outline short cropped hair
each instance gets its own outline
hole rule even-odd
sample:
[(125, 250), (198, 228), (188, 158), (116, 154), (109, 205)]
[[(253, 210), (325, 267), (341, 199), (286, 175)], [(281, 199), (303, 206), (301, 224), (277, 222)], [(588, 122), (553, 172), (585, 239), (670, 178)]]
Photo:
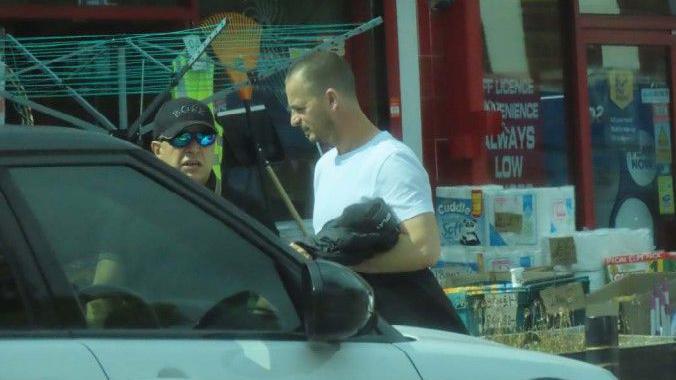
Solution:
[(286, 81), (292, 76), (300, 72), (302, 77), (310, 87), (313, 92), (320, 94), (329, 88), (333, 88), (344, 95), (354, 97), (356, 96), (355, 87), (355, 79), (351, 68), (348, 63), (335, 53), (327, 51), (320, 51), (311, 54), (301, 59), (293, 64), (288, 71), (286, 77)]

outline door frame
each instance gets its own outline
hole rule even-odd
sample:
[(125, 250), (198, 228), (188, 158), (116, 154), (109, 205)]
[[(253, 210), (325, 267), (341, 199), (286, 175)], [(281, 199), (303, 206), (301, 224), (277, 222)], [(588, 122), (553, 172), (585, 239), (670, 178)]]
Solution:
[[(574, 157), (573, 167), (576, 180), (578, 209), (577, 216), (577, 225), (581, 228), (596, 228), (596, 216), (594, 210), (593, 175), (591, 132), (591, 124), (588, 116), (589, 98), (588, 94), (586, 49), (588, 44), (666, 46), (669, 50), (668, 65), (671, 69), (669, 76), (669, 85), (671, 93), (671, 136), (676, 136), (675, 118), (676, 112), (676, 102), (673, 97), (676, 92), (676, 35), (672, 34), (672, 30), (676, 30), (676, 16), (613, 16), (580, 14), (578, 1), (572, 1), (572, 17), (573, 23), (571, 43), (572, 63), (571, 87), (572, 92)], [(659, 232), (660, 227), (656, 222), (655, 229), (656, 236), (663, 236)], [(672, 157), (676, 157), (674, 149), (676, 145), (672, 141)], [(672, 161), (672, 178), (674, 174), (674, 165)], [(665, 242), (657, 241), (658, 245)]]

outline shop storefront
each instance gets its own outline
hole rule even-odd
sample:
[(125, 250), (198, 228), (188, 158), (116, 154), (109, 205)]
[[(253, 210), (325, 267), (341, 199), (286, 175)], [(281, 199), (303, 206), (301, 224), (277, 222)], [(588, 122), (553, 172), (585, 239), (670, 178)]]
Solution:
[[(674, 107), (671, 97), (674, 87), (673, 71), (676, 21), (672, 1), (586, 0), (574, 1), (552, 0), (458, 0), (452, 1), (410, 0), (354, 1), (329, 1), (322, 7), (293, 7), (282, 1), (169, 1), (152, 3), (139, 1), (78, 3), (64, 2), (47, 6), (37, 1), (18, 6), (2, 5), (2, 19), (8, 33), (69, 34), (75, 31), (93, 33), (146, 29), (151, 30), (186, 27), (218, 11), (237, 8), (271, 24), (333, 23), (362, 22), (381, 15), (385, 21), (382, 27), (347, 42), (344, 51), (355, 69), (361, 104), (375, 123), (403, 140), (422, 158), (434, 185), (493, 184), (515, 187), (575, 185), (577, 228), (626, 227), (645, 227), (653, 230), (658, 247), (676, 248), (673, 235), (674, 221), (672, 118)], [(294, 192), (306, 215), (309, 209), (309, 182), (303, 181)], [(292, 157), (297, 149), (306, 157), (309, 148), (294, 140), (288, 150)], [(64, 20), (57, 29), (47, 27), (49, 20)], [(102, 99), (99, 106), (105, 109), (110, 101)]]
[[(657, 247), (672, 249), (676, 246), (673, 239), (674, 217), (672, 119), (674, 107), (671, 97), (674, 87), (673, 74), (676, 19), (670, 1), (567, 1), (457, 0), (444, 7), (432, 8), (439, 3), (420, 0), (413, 7), (409, 2), (396, 1), (397, 22), (417, 22), (419, 54), (414, 58), (404, 58), (399, 65), (405, 65), (417, 58), (420, 81), (419, 103), (422, 123), (419, 142), (425, 164), (435, 185), (483, 184), (492, 183), (512, 187), (575, 185), (578, 229), (611, 227), (648, 228), (653, 231)], [(391, 85), (389, 99), (402, 103), (403, 119), (415, 98)], [(412, 39), (399, 33), (399, 49), (408, 49)], [(401, 70), (401, 84), (411, 75)], [(415, 144), (415, 128), (407, 140)], [(408, 125), (404, 125), (402, 135), (406, 142)]]
[[(626, 343), (630, 335), (667, 335), (672, 313), (667, 311), (663, 320), (649, 318), (651, 305), (673, 302), (673, 297), (659, 295), (659, 289), (673, 289), (673, 272), (674, 251), (673, 126), (676, 59), (676, 9), (673, 1), (583, 0), (458, 0), (449, 2), (421, 0), (414, 2), (396, 1), (397, 45), (400, 78), (388, 87), (390, 104), (401, 104), (401, 127), (391, 123), (406, 143), (418, 149), (436, 190), (437, 218), (442, 236), (442, 261), (436, 269), (437, 277), (472, 333), (495, 338), (503, 343), (561, 353), (584, 349), (584, 325), (590, 316), (610, 317), (625, 341), (623, 356), (633, 356)], [(658, 377), (669, 372), (670, 359), (660, 362), (650, 377)], [(417, 24), (417, 36), (401, 32)], [(650, 356), (663, 358), (658, 350), (646, 349)], [(623, 359), (625, 371), (637, 366)], [(559, 341), (559, 348), (541, 346)], [(420, 124), (409, 118), (418, 112)], [(652, 272), (629, 277), (628, 272)], [(408, 84), (418, 81), (419, 92)], [(576, 341), (579, 347), (562, 347)], [(395, 57), (390, 48), (388, 59)]]

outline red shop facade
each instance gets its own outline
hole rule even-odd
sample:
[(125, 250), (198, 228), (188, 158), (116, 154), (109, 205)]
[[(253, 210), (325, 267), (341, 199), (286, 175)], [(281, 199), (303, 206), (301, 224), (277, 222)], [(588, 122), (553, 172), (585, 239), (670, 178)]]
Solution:
[[(575, 185), (578, 229), (609, 227), (647, 227), (653, 229), (658, 248), (676, 249), (673, 180), (673, 116), (676, 109), (671, 97), (675, 89), (676, 48), (676, 11), (669, 1), (456, 0), (447, 1), (384, 1), (388, 62), (398, 62), (398, 75), (388, 71), (388, 96), (390, 101), (392, 130), (411, 146), (418, 149), (434, 185), (450, 185), (495, 183), (514, 187)], [(402, 27), (401, 23), (415, 22), (417, 35), (412, 38), (410, 25)], [(417, 76), (419, 87), (411, 86)], [(420, 116), (407, 118), (407, 112)]]

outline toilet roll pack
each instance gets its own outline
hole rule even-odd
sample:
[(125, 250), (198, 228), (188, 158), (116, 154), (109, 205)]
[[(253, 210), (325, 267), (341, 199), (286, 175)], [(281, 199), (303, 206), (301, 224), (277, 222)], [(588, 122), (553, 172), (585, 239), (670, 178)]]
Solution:
[(486, 218), (487, 200), (489, 196), (498, 192), (503, 187), (495, 185), (488, 185), (484, 186), (464, 186), (436, 187), (436, 216), (441, 236), (442, 245), (482, 246), (487, 245), (488, 231), (488, 223)]
[[(507, 189), (494, 185), (477, 186), (437, 187), (436, 192), (436, 214), (442, 241), (442, 257), (436, 269), (446, 276), (475, 272), (480, 267), (492, 272), (505, 272), (511, 269), (553, 265), (556, 271), (570, 272), (589, 278), (591, 291), (601, 288), (606, 281), (606, 269), (618, 267), (617, 257), (639, 252), (651, 252), (655, 249), (652, 231), (648, 229), (604, 228), (593, 230), (575, 231), (575, 195), (573, 186)], [(552, 257), (561, 261), (552, 263)], [(628, 268), (629, 264), (620, 263)]]
[(457, 276), (470, 274), (478, 272), (477, 253), (483, 251), (482, 247), (470, 247), (458, 245), (451, 246), (447, 245), (441, 247), (441, 257), (434, 267), (431, 268), (432, 273), (440, 284), (445, 287), (453, 283), (453, 279)]
[(498, 185), (484, 185), (482, 186), (453, 186), (436, 188), (436, 215), (443, 245), (509, 247), (538, 246), (542, 236), (565, 233), (575, 232), (575, 206), (573, 186), (516, 189), (506, 189)]
[(550, 235), (571, 233), (575, 231), (575, 194), (573, 186), (563, 186), (561, 187), (553, 187), (537, 188), (537, 211), (538, 229), (540, 235)]
[(489, 231), (489, 246), (497, 246), (533, 245), (537, 244), (537, 237), (536, 192), (532, 189), (507, 189), (500, 192), (489, 198), (489, 209), (488, 213)]
[(575, 232), (575, 215), (574, 186), (569, 186), (557, 187), (534, 188), (520, 189), (505, 189), (494, 195), (489, 196), (488, 202), (489, 246), (527, 246), (538, 245), (542, 236)]
[(511, 247), (486, 247), (484, 254), (484, 266), (487, 271), (501, 272), (511, 270), (509, 269), (520, 267), (525, 268), (529, 268), (543, 265), (542, 252), (539, 246), (515, 246)]
[(546, 265), (548, 262), (545, 251), (540, 247), (543, 236), (557, 235), (575, 232), (575, 206), (573, 186), (537, 188), (507, 189), (497, 185), (485, 185), (483, 186), (436, 187), (436, 215), (441, 237), (442, 249), (442, 257), (439, 264), (444, 271), (463, 272), (476, 270), (478, 265), (477, 261), (482, 261), (482, 267), (489, 271), (508, 271), (512, 268), (521, 267), (525, 268)]

